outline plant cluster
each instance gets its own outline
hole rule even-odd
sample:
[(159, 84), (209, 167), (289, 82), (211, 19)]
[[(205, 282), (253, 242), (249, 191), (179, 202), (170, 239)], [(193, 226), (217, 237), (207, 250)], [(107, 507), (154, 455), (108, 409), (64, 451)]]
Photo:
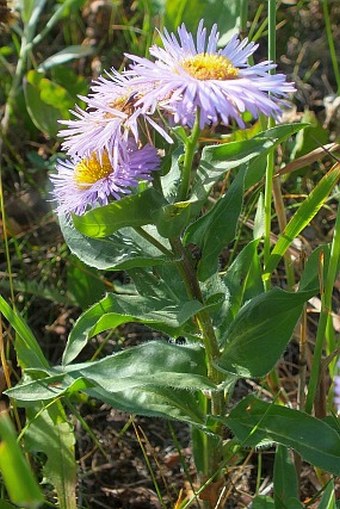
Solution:
[[(122, 73), (112, 69), (93, 82), (88, 95), (80, 97), (86, 107), (75, 106), (72, 118), (62, 120), (63, 152), (51, 177), (54, 198), (64, 238), (71, 252), (88, 266), (107, 271), (126, 271), (131, 281), (128, 292), (110, 292), (80, 315), (69, 336), (60, 365), (50, 366), (31, 331), (21, 317), (1, 298), (1, 310), (17, 332), (16, 347), (24, 374), (22, 381), (5, 392), (16, 405), (25, 407), (30, 420), (23, 433), (32, 451), (42, 435), (50, 434), (41, 451), (60, 458), (67, 478), (55, 476), (50, 459), (45, 466), (45, 474), (55, 487), (61, 508), (76, 508), (75, 486), (74, 439), (64, 408), (80, 392), (129, 413), (175, 420), (188, 424), (192, 432), (193, 457), (199, 479), (192, 499), (182, 501), (180, 507), (188, 507), (197, 499), (208, 509), (223, 507), (228, 466), (238, 456), (241, 461), (247, 448), (276, 445), (274, 498), (256, 495), (252, 507), (304, 508), (299, 496), (298, 475), (290, 451), (329, 475), (319, 507), (335, 507), (333, 475), (338, 475), (340, 452), (339, 425), (335, 415), (322, 418), (312, 414), (318, 402), (317, 391), (325, 332), (329, 326), (332, 289), (340, 258), (340, 219), (338, 215), (331, 244), (319, 246), (306, 262), (299, 282), (286, 289), (272, 284), (272, 275), (282, 261), (289, 265), (288, 252), (294, 240), (316, 215), (338, 182), (340, 166), (336, 164), (323, 176), (288, 222), (271, 247), (271, 204), (273, 192), (275, 148), (306, 127), (305, 123), (279, 124), (294, 87), (270, 60), (256, 64), (250, 63), (258, 45), (234, 35), (221, 49), (216, 25), (209, 32), (201, 19), (194, 37), (183, 23), (176, 33), (160, 33), (161, 44), (150, 47), (151, 59), (128, 54), (131, 64)], [(269, 399), (253, 393), (238, 401), (233, 395), (240, 379), (277, 379), (277, 365), (310, 298), (318, 294), (320, 278), (324, 283), (321, 298), (321, 313), (310, 377), (297, 408), (289, 408), (280, 389)], [(138, 322), (158, 331), (164, 339), (150, 340), (90, 362), (75, 362), (93, 336), (125, 324)], [(237, 254), (235, 246), (238, 241), (245, 194), (265, 178), (265, 199), (260, 198), (252, 237)], [(40, 495), (32, 479), (28, 481), (35, 488), (18, 500), (15, 493), (9, 493), (14, 503), (40, 504)], [(335, 370), (335, 345), (328, 345), (330, 370)], [(14, 440), (6, 422), (0, 422), (0, 434)], [(221, 257), (227, 246), (236, 252), (227, 263)], [(223, 128), (233, 126), (233, 137), (223, 134)], [(216, 191), (223, 182), (223, 194)]]

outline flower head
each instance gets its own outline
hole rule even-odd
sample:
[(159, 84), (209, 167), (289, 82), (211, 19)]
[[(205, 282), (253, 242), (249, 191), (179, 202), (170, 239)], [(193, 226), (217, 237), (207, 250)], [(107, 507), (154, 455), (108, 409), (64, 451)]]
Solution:
[(78, 107), (73, 111), (74, 119), (61, 121), (68, 127), (59, 132), (60, 136), (66, 138), (61, 147), (72, 157), (90, 157), (95, 153), (100, 160), (103, 153), (107, 154), (113, 166), (117, 166), (124, 155), (126, 141), (131, 137), (138, 143), (140, 136), (141, 123), (147, 122), (153, 127), (157, 129), (160, 134), (170, 142), (172, 141), (165, 131), (159, 126), (154, 121), (141, 107), (135, 107), (135, 103), (141, 95), (141, 88), (134, 87), (128, 77), (122, 75), (113, 69), (111, 73), (107, 73), (107, 78), (101, 77), (92, 85), (89, 96), (81, 98), (88, 104), (85, 111)]
[(251, 66), (246, 62), (258, 46), (244, 38), (242, 42), (235, 35), (224, 49), (217, 49), (219, 35), (215, 24), (208, 36), (202, 20), (198, 27), (196, 41), (183, 24), (178, 30), (178, 36), (165, 30), (161, 37), (164, 47), (153, 46), (150, 50), (151, 55), (155, 58), (155, 62), (136, 56), (128, 55), (134, 62), (127, 74), (132, 78), (130, 82), (147, 90), (136, 102), (136, 106), (141, 105), (145, 110), (152, 111), (160, 105), (174, 115), (174, 121), (186, 125), (192, 125), (198, 109), (200, 114), (200, 127), (220, 123), (228, 125), (233, 118), (241, 128), (245, 126), (241, 115), (248, 110), (255, 118), (262, 114), (276, 118), (280, 116), (284, 97), (294, 90), (293, 84), (287, 82), (284, 74), (269, 74), (276, 65), (267, 61)]
[(81, 216), (89, 206), (99, 206), (108, 204), (110, 199), (119, 199), (126, 194), (130, 193), (132, 188), (138, 185), (139, 180), (150, 180), (150, 173), (159, 168), (159, 158), (154, 147), (146, 145), (139, 150), (134, 141), (130, 140), (126, 143), (124, 160), (120, 160), (117, 166), (114, 168), (106, 150), (102, 154), (100, 159), (95, 151), (88, 156), (71, 158), (70, 160), (60, 161), (57, 166), (57, 173), (51, 177), (54, 188), (53, 195), (58, 204), (58, 211), (67, 214), (71, 212)]

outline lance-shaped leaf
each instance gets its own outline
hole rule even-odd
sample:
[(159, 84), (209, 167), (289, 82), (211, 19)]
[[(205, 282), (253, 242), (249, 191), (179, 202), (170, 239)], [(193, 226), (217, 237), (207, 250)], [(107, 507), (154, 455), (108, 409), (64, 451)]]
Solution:
[[(65, 217), (59, 216), (60, 225), (66, 242), (71, 252), (77, 256), (83, 263), (101, 270), (127, 270), (138, 267), (147, 267), (154, 266), (165, 263), (168, 259), (162, 252), (147, 241), (132, 228), (124, 228), (110, 236), (103, 239), (93, 239), (81, 233), (69, 223)], [(157, 231), (151, 231), (152, 236), (157, 236)]]
[(318, 509), (337, 509), (335, 508), (339, 506), (336, 506), (335, 489), (334, 481), (330, 480), (324, 492), (320, 503), (318, 507)]
[[(75, 488), (76, 466), (74, 455), (74, 451), (70, 445), (73, 439), (73, 433), (67, 422), (63, 408), (59, 403), (50, 408), (49, 413), (53, 412), (55, 422), (51, 424), (50, 428), (45, 426), (45, 432), (42, 433), (38, 441), (40, 448), (43, 443), (42, 438), (50, 437), (51, 441), (55, 440), (55, 443), (58, 450), (59, 457), (58, 461), (54, 463), (55, 457), (47, 462), (47, 472), (51, 473), (48, 477), (51, 483), (54, 485), (58, 495), (59, 503), (61, 509), (72, 509), (76, 507)], [(43, 354), (33, 334), (24, 320), (16, 311), (11, 309), (4, 299), (0, 295), (0, 310), (8, 320), (17, 333), (15, 348), (20, 365), (24, 367), (29, 367), (43, 373), (48, 369), (48, 363)], [(40, 426), (35, 418), (34, 423), (30, 421), (29, 432), (34, 434), (35, 426)], [(20, 467), (19, 463), (15, 467), (20, 475), (22, 484), (26, 484), (24, 474), (20, 473)], [(38, 449), (47, 452), (48, 459), (53, 450), (49, 446), (44, 449)], [(6, 459), (6, 469), (8, 466), (8, 459)], [(17, 484), (17, 494), (19, 494), (19, 489)], [(32, 443), (34, 443), (34, 438), (32, 434)], [(43, 419), (42, 415), (37, 420)], [(23, 500), (19, 505), (24, 505)], [(27, 438), (27, 431), (25, 435)], [(10, 446), (11, 450), (14, 448)]]
[(294, 506), (292, 505), (299, 497), (298, 482), (296, 469), (291, 452), (287, 447), (279, 444), (276, 449), (274, 467), (274, 489), (275, 509), (287, 509)]
[(259, 400), (253, 396), (249, 396), (240, 402), (223, 421), (233, 432), (243, 445), (253, 447), (264, 440), (270, 440), (294, 449), (307, 461), (320, 468), (340, 476), (340, 438), (337, 432), (321, 420), (299, 411)]
[(227, 193), (221, 198), (217, 202), (209, 212), (190, 225), (185, 236), (185, 244), (193, 243), (200, 247), (202, 251), (201, 258), (198, 265), (198, 276), (201, 281), (204, 281), (215, 273), (218, 268), (218, 257), (223, 248), (234, 239), (238, 218), (241, 211), (243, 194), (243, 189), (244, 171), (240, 171), (237, 175)]
[(58, 52), (54, 54), (49, 57), (39, 65), (38, 70), (44, 72), (52, 67), (60, 65), (71, 60), (82, 58), (90, 55), (94, 53), (94, 48), (90, 46), (75, 45), (71, 45)]
[(63, 363), (66, 364), (75, 359), (90, 338), (99, 333), (109, 329), (114, 329), (123, 323), (136, 322), (142, 323), (175, 337), (182, 334), (182, 326), (202, 308), (202, 304), (198, 301), (176, 302), (155, 297), (142, 297), (138, 295), (124, 295), (108, 294), (103, 299), (83, 313), (76, 323), (69, 337), (63, 356)]
[[(150, 412), (157, 410), (157, 404), (161, 404), (160, 400), (164, 397), (171, 400), (171, 405), (182, 410), (186, 400), (193, 403), (186, 395), (187, 391), (216, 389), (216, 386), (206, 377), (205, 353), (203, 348), (199, 345), (181, 346), (158, 341), (154, 341), (139, 346), (130, 348), (95, 362), (91, 362), (60, 367), (45, 371), (46, 377), (24, 383), (8, 390), (7, 394), (22, 404), (26, 402), (51, 400), (80, 390), (85, 391), (90, 390), (90, 394), (106, 394), (106, 398), (116, 399), (120, 404), (119, 409), (124, 405), (127, 410), (140, 413), (142, 406), (147, 400), (145, 393), (149, 392), (154, 393), (154, 403), (146, 406)], [(198, 416), (200, 411), (191, 408), (190, 412)], [(179, 397), (179, 391), (183, 391), (183, 398)], [(31, 375), (35, 372), (29, 371)], [(131, 408), (134, 403), (136, 407)]]
[(80, 216), (73, 215), (73, 221), (76, 228), (82, 233), (90, 237), (97, 238), (104, 238), (124, 227), (138, 227), (153, 223), (154, 214), (166, 203), (162, 195), (152, 188), (141, 193), (123, 198), (105, 206), (96, 208)]
[(76, 509), (77, 505), (76, 500), (76, 495), (77, 467), (74, 448), (75, 442), (74, 432), (63, 411), (60, 402), (56, 402), (49, 406), (48, 410), (44, 410), (42, 405), (36, 405), (32, 408), (27, 409), (29, 426), (25, 434), (25, 444), (29, 451), (34, 453), (41, 452), (45, 454), (47, 459), (43, 469), (45, 479), (53, 485), (56, 491), (58, 498), (58, 506), (62, 509)]
[(318, 183), (306, 199), (305, 199), (287, 225), (284, 230), (279, 236), (277, 241), (272, 251), (267, 265), (265, 269), (266, 271), (264, 277), (269, 277), (271, 273), (277, 266), (281, 258), (286, 252), (288, 248), (293, 241), (310, 222), (324, 204), (328, 196), (338, 181), (340, 176), (340, 163), (336, 163), (332, 168)]
[(16, 332), (17, 333), (16, 342), (16, 352), (21, 366), (23, 367), (28, 366), (37, 368), (42, 367), (48, 367), (48, 363), (34, 335), (25, 321), (16, 310), (12, 309), (2, 296), (0, 294), (0, 311), (6, 318)]
[(255, 239), (247, 244), (240, 252), (232, 263), (228, 268), (223, 278), (223, 281), (230, 291), (231, 297), (231, 310), (234, 316), (238, 311), (244, 302), (262, 293), (263, 293), (262, 271), (261, 270), (260, 261), (257, 252), (259, 241), (259, 239)]
[(228, 372), (236, 374), (241, 377), (258, 377), (263, 376), (271, 370), (281, 355), (292, 334), (297, 321), (301, 313), (304, 302), (313, 295), (315, 291), (290, 293), (277, 288), (255, 297), (242, 307), (231, 324), (226, 334), (226, 343), (218, 363), (218, 367)]
[(194, 183), (193, 188), (193, 194), (200, 199), (204, 198), (212, 187), (222, 176), (227, 171), (248, 163), (258, 157), (265, 154), (284, 140), (302, 129), (309, 124), (297, 123), (286, 125), (279, 125), (260, 133), (250, 140), (238, 141), (223, 144), (207, 146), (203, 149), (200, 163)]
[(0, 436), (1, 440), (0, 447), (0, 469), (5, 486), (12, 502), (20, 506), (33, 509), (39, 507), (42, 503), (44, 498), (37, 482), (28, 464), (18, 443), (14, 428), (7, 414), (3, 412), (0, 417)]
[(170, 387), (186, 389), (204, 389), (216, 387), (206, 377), (205, 353), (203, 348), (198, 345), (180, 345), (170, 344), (164, 341), (154, 341), (127, 349), (98, 361), (66, 366), (60, 369), (74, 379), (83, 378), (88, 382), (92, 382), (111, 393), (128, 389), (149, 385)]
[(39, 88), (28, 81), (24, 80), (24, 91), (27, 110), (32, 121), (38, 129), (52, 137), (56, 136), (58, 129), (58, 119), (60, 119), (61, 114), (60, 110), (42, 100)]
[(263, 292), (262, 269), (257, 252), (257, 247), (259, 243), (259, 239), (255, 239), (245, 246), (228, 268), (222, 280), (229, 293), (229, 305), (224, 307), (224, 311), (223, 316), (218, 328), (218, 335), (222, 342), (226, 340), (227, 331), (236, 315), (243, 304)]
[[(164, 385), (142, 384), (138, 381), (134, 383), (126, 380), (128, 388), (124, 390), (117, 390), (109, 391), (92, 382), (88, 382), (82, 378), (75, 380), (67, 375), (57, 375), (25, 385), (19, 385), (10, 390), (9, 395), (17, 401), (19, 405), (24, 405), (31, 401), (46, 401), (63, 396), (69, 397), (79, 391), (85, 392), (90, 396), (110, 405), (114, 408), (130, 413), (151, 417), (160, 417), (180, 420), (192, 424), (204, 425), (204, 418), (197, 403), (195, 393), (186, 389), (175, 388)], [(206, 389), (212, 389), (208, 382), (204, 385), (202, 377), (198, 376), (192, 377), (191, 384), (195, 377), (195, 384)], [(157, 380), (162, 378), (161, 372)]]
[(111, 393), (102, 389), (91, 389), (87, 390), (88, 394), (110, 405), (114, 408), (133, 414), (141, 415), (149, 417), (161, 417), (167, 419), (175, 419), (196, 426), (201, 427), (205, 427), (205, 418), (201, 412), (195, 394), (186, 390), (148, 385), (144, 387), (129, 389), (125, 391)]

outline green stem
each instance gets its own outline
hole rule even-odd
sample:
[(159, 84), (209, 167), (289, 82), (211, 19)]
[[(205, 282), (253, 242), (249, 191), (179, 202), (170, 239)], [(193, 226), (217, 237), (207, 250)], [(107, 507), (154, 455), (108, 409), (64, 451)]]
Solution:
[[(196, 318), (202, 334), (207, 357), (208, 371), (208, 375), (217, 385), (221, 380), (221, 375), (214, 367), (214, 361), (219, 357), (219, 347), (209, 314), (204, 310), (197, 313)], [(203, 298), (195, 272), (190, 259), (186, 251), (179, 238), (171, 239), (171, 244), (174, 252), (179, 259), (178, 264), (189, 294), (191, 298), (195, 299), (203, 303)]]
[(252, 22), (252, 24), (248, 32), (248, 37), (249, 41), (252, 41), (253, 39), (253, 35), (255, 31), (262, 12), (264, 7), (265, 6), (261, 3), (258, 7)]
[[(203, 298), (195, 272), (190, 259), (186, 251), (179, 238), (173, 239), (170, 241), (173, 251), (169, 250), (164, 246), (155, 238), (141, 227), (134, 227), (135, 231), (162, 252), (170, 258), (174, 260), (174, 255), (178, 260), (177, 264), (187, 288), (188, 294), (193, 298), (198, 300), (203, 303)], [(222, 381), (221, 374), (214, 366), (215, 361), (219, 355), (219, 347), (209, 314), (204, 309), (196, 315), (197, 322), (202, 334), (207, 357), (208, 375), (213, 382), (217, 384)], [(222, 408), (219, 399), (213, 401), (215, 409), (214, 415), (220, 415)]]
[(75, 3), (75, 0), (67, 0), (62, 3), (48, 21), (44, 27), (41, 32), (34, 36), (36, 25), (38, 21), (38, 15), (35, 24), (29, 32), (33, 34), (30, 38), (30, 42), (27, 44), (26, 51), (31, 51), (33, 47), (40, 43), (52, 29), (55, 25), (62, 17), (64, 13), (65, 9), (66, 9), (72, 5), (72, 3)]
[[(206, 354), (207, 370), (208, 377), (217, 385), (223, 381), (223, 375), (215, 368), (215, 364), (220, 354), (219, 347), (210, 316), (206, 310), (202, 310), (195, 315), (196, 321), (201, 333)], [(207, 436), (203, 431), (197, 435), (202, 435), (199, 441), (200, 445), (203, 449), (200, 456), (204, 458), (204, 469), (202, 482), (205, 482), (206, 478), (215, 477), (219, 471), (220, 466), (223, 458), (220, 440), (222, 428), (222, 424), (217, 423), (214, 429), (215, 435)], [(179, 258), (178, 267), (180, 273), (186, 285), (189, 296), (203, 303), (203, 298), (195, 270), (187, 252), (182, 244), (180, 238), (171, 239), (171, 244), (175, 255)], [(224, 415), (224, 394), (222, 390), (217, 391), (212, 391), (210, 395), (211, 401), (210, 414), (217, 416)], [(206, 403), (208, 403), (207, 395), (203, 395)], [(191, 437), (195, 442), (195, 433)], [(209, 411), (207, 407), (206, 411)]]
[[(265, 185), (265, 195), (264, 199), (265, 217), (264, 251), (264, 267), (267, 266), (270, 255), (270, 244), (271, 222), (272, 199), (273, 191), (273, 180), (275, 161), (275, 153), (272, 149), (267, 156), (267, 163)], [(276, 0), (268, 0), (268, 59), (274, 62), (276, 58)], [(264, 280), (265, 289), (268, 290), (270, 287), (270, 273)], [(272, 118), (268, 118), (268, 128), (272, 127), (276, 124)], [(269, 72), (273, 73), (274, 69)]]
[(179, 187), (178, 200), (176, 201), (182, 201), (186, 200), (189, 192), (193, 160), (196, 150), (198, 140), (200, 133), (200, 116), (198, 110), (192, 132), (186, 143), (184, 161), (182, 171), (180, 189)]
[(338, 61), (335, 48), (331, 25), (329, 12), (328, 5), (328, 0), (322, 0), (324, 17), (325, 19), (325, 25), (330, 54), (332, 62), (333, 68), (334, 73), (337, 85), (337, 94), (340, 94), (340, 74)]
[(168, 256), (172, 259), (174, 258), (173, 252), (169, 250), (154, 237), (141, 227), (134, 227), (134, 230), (140, 235), (164, 254)]
[(248, 12), (248, 0), (241, 0), (240, 5), (240, 29), (243, 36), (245, 34), (247, 30)]
[(340, 258), (340, 208), (338, 208), (337, 215), (332, 243), (328, 268), (325, 283), (323, 286), (321, 296), (321, 307), (320, 316), (316, 338), (310, 377), (306, 402), (305, 411), (310, 414), (312, 412), (313, 404), (315, 399), (319, 378), (322, 353), (328, 322), (331, 318), (332, 300), (333, 287), (337, 274)]

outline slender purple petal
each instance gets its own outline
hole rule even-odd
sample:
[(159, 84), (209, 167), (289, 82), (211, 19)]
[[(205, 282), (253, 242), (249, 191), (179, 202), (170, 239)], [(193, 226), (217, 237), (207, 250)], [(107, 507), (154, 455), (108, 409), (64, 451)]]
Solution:
[(125, 160), (119, 160), (114, 167), (107, 154), (103, 153), (101, 161), (95, 153), (86, 158), (75, 157), (65, 161), (58, 161), (56, 174), (51, 176), (53, 187), (53, 196), (57, 204), (58, 212), (67, 214), (72, 213), (83, 215), (89, 207), (94, 207), (108, 204), (113, 199), (119, 200), (122, 196), (130, 193), (132, 188), (136, 187), (140, 180), (151, 180), (151, 172), (159, 169), (159, 158), (155, 148), (150, 145), (146, 145), (142, 148), (138, 149), (133, 139), (125, 143)]
[(279, 119), (287, 95), (295, 90), (293, 84), (286, 81), (286, 76), (282, 74), (272, 75), (268, 72), (277, 66), (271, 62), (267, 61), (250, 66), (247, 59), (257, 50), (257, 45), (245, 39), (241, 41), (235, 35), (223, 49), (217, 49), (219, 35), (215, 24), (208, 35), (202, 20), (197, 28), (196, 41), (183, 24), (179, 27), (176, 35), (165, 30), (161, 37), (163, 48), (155, 45), (149, 49), (155, 61), (132, 55), (127, 55), (133, 62), (129, 70), (124, 72), (134, 86), (143, 88), (143, 92), (136, 102), (136, 107), (140, 107), (145, 112), (155, 111), (159, 108), (173, 116), (175, 122), (192, 126), (198, 108), (200, 112), (200, 127), (220, 123), (229, 124), (233, 119), (240, 127), (244, 127), (243, 112), (248, 111), (256, 118), (261, 114)]

